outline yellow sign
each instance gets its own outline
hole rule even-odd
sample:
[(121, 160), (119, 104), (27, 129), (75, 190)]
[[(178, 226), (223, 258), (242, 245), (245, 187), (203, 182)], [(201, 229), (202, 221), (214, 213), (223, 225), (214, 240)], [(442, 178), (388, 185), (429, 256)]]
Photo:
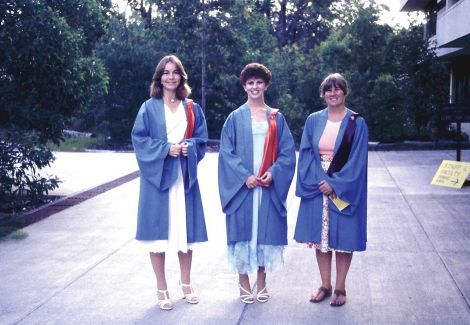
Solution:
[(443, 160), (439, 168), (433, 178), (431, 184), (434, 185), (450, 187), (455, 188), (461, 188), (467, 177), (470, 172), (470, 162), (461, 162), (457, 161)]

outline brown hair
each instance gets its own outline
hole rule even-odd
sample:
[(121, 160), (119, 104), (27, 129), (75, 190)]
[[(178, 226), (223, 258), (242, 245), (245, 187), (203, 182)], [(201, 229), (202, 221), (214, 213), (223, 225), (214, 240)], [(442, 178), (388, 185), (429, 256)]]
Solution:
[(254, 77), (263, 79), (267, 86), (268, 85), (270, 84), (272, 77), (271, 71), (265, 66), (259, 63), (250, 63), (245, 66), (241, 72), (240, 77), (240, 81), (243, 86), (246, 84), (247, 80)]
[(163, 74), (165, 67), (168, 62), (171, 62), (175, 64), (177, 68), (177, 70), (181, 77), (180, 83), (176, 90), (176, 98), (181, 100), (187, 97), (191, 94), (191, 87), (187, 84), (188, 76), (180, 60), (174, 55), (169, 55), (164, 57), (163, 57), (157, 65), (154, 73), (152, 78), (152, 82), (150, 86), (150, 96), (156, 98), (162, 98), (163, 94), (163, 87), (161, 83), (161, 78)]
[(326, 92), (330, 90), (333, 86), (338, 89), (342, 90), (345, 96), (348, 94), (348, 85), (346, 80), (341, 74), (337, 73), (334, 73), (329, 75), (324, 79), (319, 88), (320, 93), (320, 97), (323, 98)]

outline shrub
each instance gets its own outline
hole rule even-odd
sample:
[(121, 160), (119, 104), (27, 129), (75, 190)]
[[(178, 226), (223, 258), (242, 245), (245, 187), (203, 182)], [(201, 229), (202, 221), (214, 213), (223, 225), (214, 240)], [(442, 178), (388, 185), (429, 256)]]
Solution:
[(41, 174), (40, 170), (50, 165), (55, 159), (51, 151), (44, 145), (39, 144), (38, 137), (36, 134), (22, 134), (18, 131), (9, 130), (7, 133), (4, 129), (0, 142), (0, 210), (1, 212), (14, 214), (43, 203), (46, 201), (47, 196), (50, 191), (58, 187), (59, 179), (55, 176), (46, 176)]

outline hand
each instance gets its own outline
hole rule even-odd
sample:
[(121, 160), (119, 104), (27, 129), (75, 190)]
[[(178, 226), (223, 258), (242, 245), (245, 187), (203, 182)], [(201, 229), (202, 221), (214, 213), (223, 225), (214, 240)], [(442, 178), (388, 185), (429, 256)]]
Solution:
[(183, 156), (188, 156), (189, 146), (186, 142), (183, 142), (181, 145), (181, 152)]
[(258, 187), (258, 181), (256, 176), (252, 175), (248, 177), (245, 183), (248, 188), (251, 189), (256, 187), (257, 185)]
[(271, 173), (269, 172), (265, 172), (262, 176), (257, 178), (257, 180), (264, 183), (268, 185), (272, 182), (273, 178)]
[(181, 154), (182, 146), (181, 144), (175, 144), (171, 145), (168, 155), (172, 157), (177, 157)]
[(319, 188), (321, 193), (327, 196), (334, 194), (334, 192), (330, 185), (324, 180), (322, 180), (319, 184), (320, 187)]

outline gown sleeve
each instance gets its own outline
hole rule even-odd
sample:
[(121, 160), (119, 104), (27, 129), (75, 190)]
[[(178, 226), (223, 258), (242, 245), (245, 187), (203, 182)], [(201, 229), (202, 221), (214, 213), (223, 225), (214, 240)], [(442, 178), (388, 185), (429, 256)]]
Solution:
[(151, 125), (147, 109), (147, 103), (143, 103), (138, 113), (131, 133), (132, 141), (141, 175), (160, 191), (168, 189), (177, 177), (176, 160), (168, 155), (171, 145), (165, 140), (152, 137), (150, 130)]
[(316, 170), (320, 167), (318, 159), (316, 159), (315, 155), (313, 139), (314, 125), (314, 117), (312, 114), (307, 120), (304, 127), (299, 150), (299, 156), (297, 176), (296, 191), (296, 196), (306, 199), (310, 199), (320, 195), (319, 184), (320, 180), (318, 179)]
[(208, 139), (208, 134), (206, 122), (204, 115), (201, 108), (198, 104), (194, 103), (195, 117), (195, 127), (193, 131), (192, 137), (184, 140), (184, 142), (188, 144), (188, 154), (187, 159), (182, 158), (182, 167), (185, 177), (185, 191), (189, 192), (197, 180), (197, 166), (200, 160), (204, 158)]
[(368, 155), (368, 132), (366, 123), (363, 118), (357, 118), (357, 126), (350, 154), (346, 164), (342, 167), (340, 171), (336, 172), (330, 177), (326, 176), (326, 180), (340, 199), (351, 204), (351, 209), (345, 209), (344, 212), (354, 213), (355, 208), (359, 205), (366, 188)]
[(244, 201), (250, 190), (248, 188), (245, 184), (248, 177), (252, 174), (244, 165), (240, 156), (237, 155), (236, 148), (237, 145), (236, 140), (236, 125), (234, 117), (232, 113), (226, 120), (222, 129), (221, 135), (219, 155), (218, 166), (218, 174), (219, 192), (222, 208), (225, 214), (233, 214), (240, 206)]
[(287, 213), (286, 200), (295, 170), (296, 159), (295, 150), (295, 142), (285, 120), (284, 116), (278, 113), (277, 115), (278, 133), (278, 137), (279, 141), (278, 146), (278, 152), (276, 160), (272, 166), (268, 170), (272, 175), (273, 179), (272, 186), (274, 191), (271, 197), (275, 206), (281, 216), (286, 217)]

